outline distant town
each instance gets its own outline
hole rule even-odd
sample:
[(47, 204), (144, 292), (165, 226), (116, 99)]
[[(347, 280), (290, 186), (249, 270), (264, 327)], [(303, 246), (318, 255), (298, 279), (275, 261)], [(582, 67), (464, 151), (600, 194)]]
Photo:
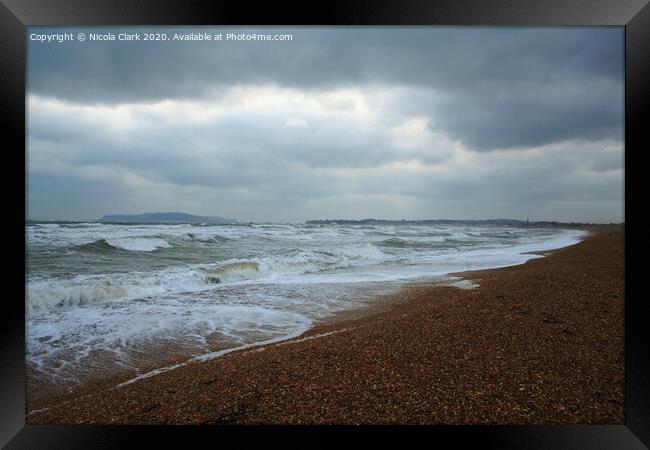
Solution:
[(328, 220), (312, 220), (306, 221), (307, 224), (320, 225), (331, 224), (348, 225), (450, 225), (473, 226), (501, 226), (505, 227), (558, 228), (574, 227), (583, 228), (620, 226), (624, 224), (616, 223), (600, 224), (576, 222), (540, 221), (535, 221), (511, 219), (462, 220), (450, 219), (408, 220), (404, 219), (400, 220), (366, 219), (358, 220), (326, 219)]

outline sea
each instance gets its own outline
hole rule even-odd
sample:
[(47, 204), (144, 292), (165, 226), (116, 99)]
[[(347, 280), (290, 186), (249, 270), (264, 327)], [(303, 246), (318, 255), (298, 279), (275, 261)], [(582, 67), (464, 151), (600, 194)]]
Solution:
[(56, 223), (31, 223), (26, 226), (26, 354), (28, 389), (32, 395), (73, 387), (99, 377), (125, 373), (134, 380), (176, 367), (184, 361), (217, 357), (235, 349), (272, 343), (298, 336), (316, 324), (342, 311), (364, 308), (383, 295), (395, 293), (411, 282), (433, 282), (465, 289), (476, 286), (449, 273), (515, 265), (543, 256), (533, 253), (564, 247), (578, 242), (588, 232), (577, 230), (472, 226), (321, 224), (255, 224), (235, 225)]

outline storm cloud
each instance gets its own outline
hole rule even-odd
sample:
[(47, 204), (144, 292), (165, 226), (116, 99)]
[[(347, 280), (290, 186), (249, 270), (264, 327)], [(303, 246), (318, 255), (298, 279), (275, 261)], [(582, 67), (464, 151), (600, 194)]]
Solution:
[[(208, 28), (176, 29), (119, 27), (110, 32), (236, 32), (293, 34), (292, 41), (160, 42), (71, 42), (46, 44), (28, 40), (28, 207), (31, 218), (96, 218), (102, 214), (170, 210), (238, 217), (244, 220), (300, 220), (329, 217), (439, 218), (528, 217), (532, 219), (622, 221), (623, 147), (623, 28), (407, 28)], [(102, 33), (109, 29), (65, 28), (69, 32)], [(62, 32), (58, 29), (30, 27), (29, 33)]]

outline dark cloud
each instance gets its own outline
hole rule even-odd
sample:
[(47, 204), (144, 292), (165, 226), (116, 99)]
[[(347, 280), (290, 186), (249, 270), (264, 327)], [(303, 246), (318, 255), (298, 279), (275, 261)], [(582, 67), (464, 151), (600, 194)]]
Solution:
[[(358, 27), (354, 28), (261, 28), (249, 29), (205, 28), (209, 32), (265, 32), (294, 35), (292, 42), (77, 42), (47, 45), (29, 41), (29, 89), (31, 93), (85, 103), (152, 102), (167, 99), (203, 99), (215, 96), (231, 85), (270, 84), (299, 89), (323, 90), (363, 85), (408, 86), (430, 91), (430, 95), (413, 105), (395, 105), (404, 108), (417, 108), (430, 116), (443, 131), (476, 150), (523, 147), (574, 138), (598, 139), (622, 136), (623, 112), (623, 28), (395, 28)], [(53, 29), (31, 27), (30, 32), (42, 33)], [(105, 29), (83, 29), (86, 33), (109, 31)], [(125, 28), (117, 31), (133, 31), (137, 29)], [(196, 31), (200, 29), (170, 31)]]

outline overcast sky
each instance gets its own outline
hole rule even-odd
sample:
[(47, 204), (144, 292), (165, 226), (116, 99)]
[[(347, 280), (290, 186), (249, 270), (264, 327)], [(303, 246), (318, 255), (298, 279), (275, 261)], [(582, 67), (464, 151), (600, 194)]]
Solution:
[[(103, 215), (169, 211), (230, 217), (245, 221), (299, 221), (325, 218), (458, 219), (509, 218), (540, 220), (623, 222), (624, 28), (440, 28), (192, 28), (30, 28), (28, 34), (28, 214), (30, 219), (97, 219)], [(77, 32), (162, 32), (194, 31), (293, 34), (292, 41), (128, 42), (122, 41), (45, 43), (29, 40), (30, 33)]]

